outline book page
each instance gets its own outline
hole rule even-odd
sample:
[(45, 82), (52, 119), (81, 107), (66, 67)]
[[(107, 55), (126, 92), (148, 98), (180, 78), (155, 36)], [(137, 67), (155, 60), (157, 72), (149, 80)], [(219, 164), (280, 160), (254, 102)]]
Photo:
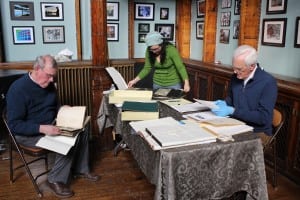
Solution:
[(113, 67), (107, 67), (105, 68), (106, 70), (109, 74), (113, 81), (116, 85), (119, 90), (129, 89), (128, 88), (128, 86), (121, 74)]
[(56, 126), (63, 128), (63, 127), (68, 128), (79, 129), (83, 128), (84, 120), (85, 118), (86, 106), (72, 106), (74, 107), (68, 106), (62, 106), (58, 112), (56, 122)]
[(194, 97), (194, 100), (200, 104), (209, 108), (210, 109), (214, 109), (219, 107), (216, 105), (215, 105), (214, 101), (210, 101), (195, 99)]

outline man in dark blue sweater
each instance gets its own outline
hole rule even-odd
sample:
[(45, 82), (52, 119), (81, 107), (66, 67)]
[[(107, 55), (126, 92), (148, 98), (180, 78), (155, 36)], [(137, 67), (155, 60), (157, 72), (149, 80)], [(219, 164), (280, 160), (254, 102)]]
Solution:
[(277, 97), (277, 86), (276, 79), (259, 67), (257, 60), (257, 52), (253, 47), (246, 45), (242, 45), (235, 50), (233, 56), (232, 65), (234, 73), (231, 79), (227, 95), (225, 101), (221, 100), (215, 101), (219, 108), (211, 110), (218, 116), (225, 116), (229, 115), (232, 117), (243, 121), (254, 128), (254, 132), (259, 133), (263, 133), (267, 135), (272, 135), (272, 127), (273, 109), (274, 109)]
[[(29, 146), (35, 146), (39, 139), (45, 135), (60, 135), (60, 129), (52, 124), (57, 115), (59, 106), (54, 79), (57, 73), (58, 67), (54, 58), (48, 54), (43, 56), (38, 56), (34, 64), (32, 71), (14, 82), (9, 89), (7, 96), (7, 113), (8, 123), (11, 130), (19, 143)], [(90, 173), (89, 164), (88, 134), (80, 133), (74, 146), (67, 155), (63, 155), (56, 153), (55, 161), (54, 165), (48, 175), (48, 184), (53, 193), (57, 196), (62, 198), (74, 196), (74, 192), (70, 189), (68, 184), (71, 175), (82, 177), (92, 181), (97, 181), (99, 177)]]

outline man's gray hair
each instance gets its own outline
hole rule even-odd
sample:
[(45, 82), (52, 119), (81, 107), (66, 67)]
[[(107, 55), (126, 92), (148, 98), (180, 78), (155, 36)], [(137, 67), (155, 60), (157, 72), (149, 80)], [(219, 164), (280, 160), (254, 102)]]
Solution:
[(39, 67), (42, 69), (45, 67), (46, 63), (51, 65), (53, 68), (57, 68), (58, 66), (56, 60), (50, 55), (40, 55), (42, 56), (37, 56), (33, 66), (34, 70), (35, 69)]
[(249, 66), (257, 63), (257, 53), (256, 49), (251, 46), (247, 45), (241, 45), (234, 51), (233, 56), (233, 60), (238, 57), (244, 54), (246, 54), (244, 58), (244, 61), (247, 66)]

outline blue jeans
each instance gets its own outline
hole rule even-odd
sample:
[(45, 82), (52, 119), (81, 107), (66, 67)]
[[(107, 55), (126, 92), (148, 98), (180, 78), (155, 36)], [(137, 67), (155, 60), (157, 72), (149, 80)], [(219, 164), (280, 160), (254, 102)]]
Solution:
[(178, 83), (174, 85), (168, 86), (161, 86), (154, 83), (153, 84), (153, 91), (154, 91), (160, 88), (173, 89), (182, 89), (182, 87), (181, 83)]

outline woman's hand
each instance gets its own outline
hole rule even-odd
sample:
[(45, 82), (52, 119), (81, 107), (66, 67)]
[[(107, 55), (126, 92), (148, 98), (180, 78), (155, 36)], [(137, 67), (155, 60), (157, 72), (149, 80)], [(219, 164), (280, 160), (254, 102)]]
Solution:
[(60, 134), (60, 129), (57, 127), (53, 125), (40, 125), (39, 131), (40, 133), (44, 133), (46, 135), (60, 135), (61, 133)]
[(131, 88), (141, 79), (137, 77), (136, 78), (128, 82), (128, 87)]
[(184, 82), (184, 86), (183, 90), (186, 94), (187, 93), (190, 91), (190, 87), (189, 80), (185, 80)]

